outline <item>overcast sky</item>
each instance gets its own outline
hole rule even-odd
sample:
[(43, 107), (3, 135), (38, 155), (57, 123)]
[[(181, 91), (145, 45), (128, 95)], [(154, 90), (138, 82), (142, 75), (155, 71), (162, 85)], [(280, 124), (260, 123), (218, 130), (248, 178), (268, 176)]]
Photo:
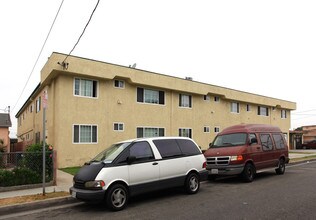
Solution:
[[(292, 112), (291, 129), (299, 126), (316, 124), (315, 78), (316, 66), (316, 0), (291, 0), (240, 1), (236, 0), (206, 1), (198, 0), (193, 1), (181, 0), (101, 0), (89, 25), (72, 55), (128, 66), (137, 63), (136, 68), (183, 78), (188, 76), (198, 81), (290, 101), (297, 102), (297, 110)], [(98, 0), (65, 0), (40, 58), (20, 99), (21, 92), (30, 74), (61, 4), (62, 0), (11, 0), (0, 2), (0, 19), (1, 23), (0, 46), (0, 84), (0, 111), (11, 105), (11, 119), (14, 123), (10, 133), (15, 134), (17, 129), (15, 115), (40, 81), (40, 71), (52, 52), (69, 53), (79, 38)]]

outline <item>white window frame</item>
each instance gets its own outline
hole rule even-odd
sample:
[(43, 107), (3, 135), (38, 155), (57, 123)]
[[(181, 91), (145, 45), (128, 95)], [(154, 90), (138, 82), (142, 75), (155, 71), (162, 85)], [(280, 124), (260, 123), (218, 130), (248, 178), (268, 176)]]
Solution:
[(220, 127), (218, 126), (214, 126), (214, 133), (219, 133), (220, 131)]
[[(115, 79), (113, 83), (114, 88), (124, 89), (125, 87), (125, 82), (126, 81), (122, 80)], [(118, 86), (116, 86), (116, 82), (118, 82)]]
[[(77, 97), (82, 97), (87, 98), (98, 99), (99, 93), (99, 81), (97, 80), (92, 79), (82, 78), (75, 77), (73, 81), (73, 95)], [(90, 95), (82, 95), (82, 90), (81, 85), (82, 87), (81, 81), (91, 81), (92, 83), (92, 93), (91, 97)], [(79, 80), (79, 91), (78, 89), (79, 94), (76, 94), (76, 80)], [(96, 86), (95, 90), (96, 94), (95, 98), (93, 95), (94, 87), (93, 85), (95, 84), (92, 82), (96, 82)]]
[(220, 101), (220, 97), (218, 96), (214, 96), (214, 101), (215, 103), (219, 103)]
[[(180, 104), (179, 102), (179, 107), (182, 108), (189, 108), (191, 109), (193, 105), (193, 99), (192, 95), (184, 94), (179, 94), (179, 99), (181, 99)], [(189, 100), (185, 100), (186, 96), (188, 99)], [(189, 103), (186, 103), (187, 102)]]
[(203, 128), (204, 133), (210, 133), (210, 126), (204, 126), (204, 130)]
[[(98, 144), (98, 134), (99, 132), (98, 125), (94, 124), (73, 124), (72, 127), (73, 132), (72, 136), (72, 140), (73, 144)], [(81, 126), (90, 126), (91, 128), (91, 138), (90, 142), (82, 142), (81, 143), (80, 138), (81, 133), (80, 135)], [(75, 130), (75, 126), (79, 126), (78, 135), (78, 142), (75, 142), (74, 140)], [(92, 141), (93, 137), (93, 129), (94, 125), (96, 128), (96, 142), (94, 142)]]
[[(269, 108), (265, 106), (258, 106), (258, 110), (257, 108), (258, 112), (256, 113), (260, 116), (269, 117)], [(266, 114), (263, 114), (261, 110), (263, 109), (266, 109)]]
[(210, 102), (211, 98), (209, 95), (204, 95), (203, 98), (204, 101)]
[(239, 114), (240, 112), (240, 104), (237, 102), (231, 102), (231, 113)]
[(42, 100), (41, 102), (41, 96), (39, 96), (36, 100), (36, 113), (40, 112), (41, 108), (41, 104)]
[[(120, 122), (114, 122), (113, 125), (113, 129), (114, 131), (123, 132), (124, 130), (124, 123)], [(115, 129), (115, 127), (117, 124), (117, 129)]]
[[(193, 138), (193, 132), (192, 128), (179, 128), (178, 130), (180, 134), (179, 133), (179, 137), (185, 137)], [(182, 132), (184, 132), (188, 133), (188, 137), (187, 135), (183, 135), (184, 133)], [(190, 136), (191, 133), (191, 137)]]
[(246, 106), (246, 111), (249, 112), (251, 111), (251, 106), (252, 105), (248, 104)]
[[(136, 92), (136, 99), (137, 103), (144, 104), (154, 105), (165, 106), (166, 100), (166, 92), (162, 90), (159, 90), (147, 88), (141, 87), (137, 87)], [(149, 95), (150, 93), (151, 92), (158, 92), (158, 98), (157, 103), (153, 102), (146, 102), (146, 95)], [(142, 90), (142, 98), (141, 96), (142, 101), (137, 99), (140, 97), (138, 97), (139, 89)], [(163, 100), (160, 100), (160, 92), (163, 92)], [(159, 103), (162, 102), (164, 103)]]
[[(136, 129), (136, 137), (139, 138), (157, 137), (164, 137), (166, 134), (166, 129), (164, 127), (160, 127), (144, 126), (137, 126)], [(147, 136), (143, 134), (146, 134), (146, 129), (157, 129), (157, 132), (158, 136)], [(142, 137), (138, 137), (137, 135), (138, 129), (142, 129), (143, 131), (142, 130), (143, 135)], [(159, 136), (159, 130), (162, 129), (163, 129), (164, 136)]]
[(286, 119), (287, 117), (287, 111), (285, 109), (281, 109), (281, 119)]

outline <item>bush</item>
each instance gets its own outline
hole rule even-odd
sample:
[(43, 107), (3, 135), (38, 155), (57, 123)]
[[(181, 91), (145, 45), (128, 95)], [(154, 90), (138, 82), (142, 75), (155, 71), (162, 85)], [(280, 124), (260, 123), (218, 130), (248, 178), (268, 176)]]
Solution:
[(34, 184), (43, 182), (41, 181), (41, 176), (39, 175), (35, 172), (27, 168), (16, 168), (11, 171), (7, 170), (0, 170), (0, 186), (3, 187), (21, 185)]
[[(43, 169), (43, 158), (42, 151), (43, 145), (41, 144), (35, 144), (28, 146), (26, 149), (26, 153), (24, 157), (24, 163), (25, 167), (30, 169), (36, 172), (37, 174), (42, 175)], [(53, 178), (53, 147), (50, 145), (46, 144), (45, 147), (46, 156), (45, 159), (45, 172), (46, 176), (45, 181), (50, 182)]]

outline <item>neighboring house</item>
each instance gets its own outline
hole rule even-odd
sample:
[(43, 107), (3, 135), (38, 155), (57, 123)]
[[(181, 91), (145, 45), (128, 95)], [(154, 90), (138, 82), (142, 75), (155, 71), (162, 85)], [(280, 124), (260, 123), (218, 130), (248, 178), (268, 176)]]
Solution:
[(3, 147), (4, 147), (6, 152), (10, 152), (10, 144), (9, 129), (12, 125), (9, 113), (0, 113), (0, 148)]
[(313, 140), (316, 140), (316, 125), (311, 125), (309, 126), (303, 126), (301, 127), (303, 132), (303, 143), (309, 142)]
[[(296, 110), (296, 103), (198, 82), (194, 81), (190, 78), (183, 79), (133, 68), (72, 56), (68, 56), (66, 65), (60, 65), (65, 58), (66, 54), (53, 53), (41, 71), (41, 82), (30, 96), (16, 115), (18, 122), (18, 141), (39, 142), (43, 141), (43, 103), (47, 103), (46, 114), (46, 142), (52, 144), (57, 153), (57, 164), (58, 168), (81, 165), (114, 142), (138, 137), (161, 136), (187, 136), (193, 138), (202, 149), (206, 149), (217, 133), (226, 127), (241, 123), (257, 123), (277, 125), (287, 136), (290, 126), (291, 110)], [(47, 102), (44, 98), (44, 90), (47, 95)]]

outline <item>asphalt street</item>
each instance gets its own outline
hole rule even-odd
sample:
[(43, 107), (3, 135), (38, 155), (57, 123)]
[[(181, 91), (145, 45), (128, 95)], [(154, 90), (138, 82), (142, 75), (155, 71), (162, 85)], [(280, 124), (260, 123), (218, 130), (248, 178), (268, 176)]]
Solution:
[(5, 217), (9, 219), (74, 219), (78, 220), (83, 219), (169, 219), (277, 219), (315, 219), (316, 213), (315, 207), (316, 199), (316, 190), (315, 186), (316, 178), (316, 162), (311, 162), (288, 166), (284, 175), (279, 176), (272, 172), (260, 173), (252, 183), (243, 183), (239, 178), (226, 178), (210, 182), (205, 182), (201, 184), (201, 188), (199, 193), (195, 195), (187, 195), (180, 189), (173, 189), (149, 194), (133, 198), (126, 209), (120, 212), (111, 212), (102, 205), (88, 204), (78, 204), (75, 206), (68, 206), (50, 207), (32, 212), (13, 214)]

